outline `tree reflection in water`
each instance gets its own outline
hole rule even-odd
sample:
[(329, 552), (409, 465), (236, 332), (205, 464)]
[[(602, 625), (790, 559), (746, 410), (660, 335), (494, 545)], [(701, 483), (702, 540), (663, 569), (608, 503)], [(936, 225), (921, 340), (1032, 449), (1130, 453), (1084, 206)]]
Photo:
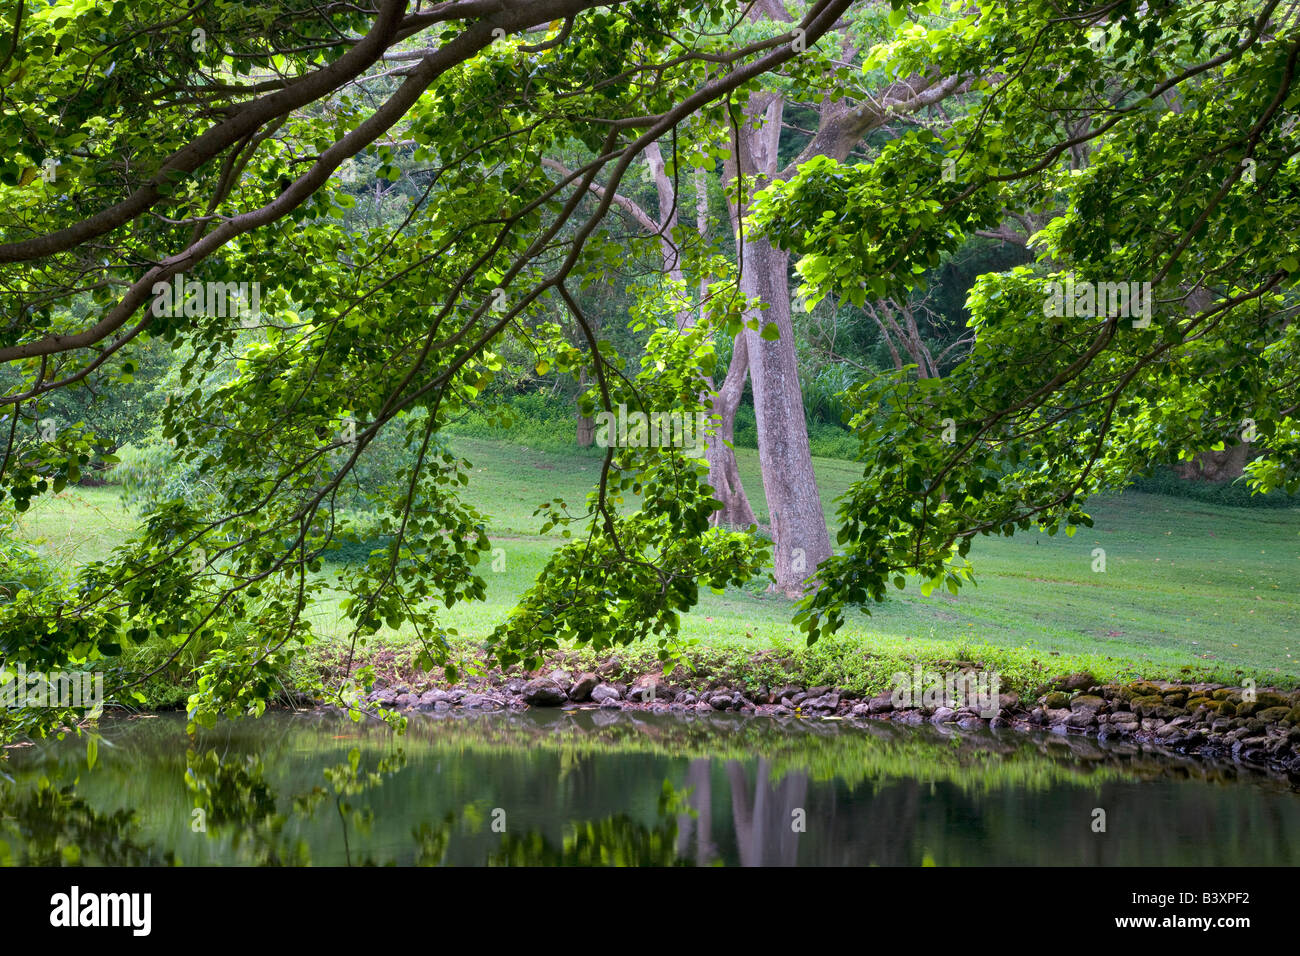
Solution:
[[(1298, 865), (1300, 849), (1274, 836), (1300, 826), (1300, 804), (1287, 781), (1233, 766), (1078, 739), (946, 733), (937, 728), (700, 720), (552, 712), (461, 716), (413, 722), (408, 736), (394, 739), (384, 727), (353, 726), (318, 714), (231, 725), (192, 740), (179, 732), (182, 722), (159, 719), (107, 725), (99, 763), (91, 770), (79, 742), (48, 743), (12, 754), (0, 779), (0, 864), (15, 865), (653, 865), (764, 865), (1068, 864)], [(1094, 806), (1108, 807), (1112, 832), (1095, 834), (1089, 825)]]

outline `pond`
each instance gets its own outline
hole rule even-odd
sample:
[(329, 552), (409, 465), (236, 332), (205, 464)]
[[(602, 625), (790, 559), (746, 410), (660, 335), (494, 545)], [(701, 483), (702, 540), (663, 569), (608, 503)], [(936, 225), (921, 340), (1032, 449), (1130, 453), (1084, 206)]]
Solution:
[(88, 766), (87, 742), (73, 737), (9, 751), (0, 771), (0, 862), (11, 864), (440, 865), (599, 864), (658, 865), (1300, 865), (1300, 843), (1279, 836), (1300, 831), (1300, 798), (1287, 780), (1239, 767), (1084, 738), (835, 721), (537, 710), (414, 717), (405, 736), (322, 712), (269, 714), (260, 720), (223, 724), (190, 740), (179, 714), (104, 721), (93, 768)]

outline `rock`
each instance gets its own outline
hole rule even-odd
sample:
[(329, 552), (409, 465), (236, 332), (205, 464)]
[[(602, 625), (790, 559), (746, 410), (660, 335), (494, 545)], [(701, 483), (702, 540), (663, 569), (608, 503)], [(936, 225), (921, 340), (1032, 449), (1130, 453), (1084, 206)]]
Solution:
[(1268, 742), (1266, 737), (1258, 736), (1253, 737), (1244, 737), (1233, 742), (1232, 749), (1233, 753), (1245, 757), (1252, 757), (1262, 750)]
[(1089, 695), (1080, 695), (1071, 700), (1069, 704), (1070, 709), (1075, 713), (1084, 712), (1094, 716), (1109, 706), (1102, 697)]
[(1154, 695), (1136, 696), (1130, 699), (1129, 704), (1129, 709), (1140, 717), (1149, 716), (1149, 712), (1158, 707), (1165, 706), (1162, 695), (1156, 694)]
[(672, 698), (669, 686), (660, 675), (648, 674), (637, 678), (626, 694), (627, 699), (632, 701), (647, 702), (658, 700), (665, 702), (670, 702)]
[(1290, 712), (1290, 708), (1283, 706), (1274, 706), (1257, 712), (1257, 718), (1267, 723), (1275, 723), (1283, 719), (1287, 719)]
[(730, 695), (722, 692), (714, 692), (708, 699), (708, 703), (712, 709), (719, 710), (725, 710), (732, 706), (734, 702), (734, 698)]
[(870, 701), (853, 705), (851, 712), (854, 717), (868, 717), (872, 712), (870, 708)]
[(1046, 695), (1043, 699), (1043, 706), (1050, 710), (1067, 708), (1069, 704), (1069, 695), (1060, 691), (1056, 691)]
[(1278, 693), (1267, 691), (1258, 691), (1255, 698), (1255, 702), (1262, 708), (1289, 706), (1291, 703), (1287, 696)]
[(694, 709), (697, 713), (712, 713), (713, 708), (707, 700), (701, 700), (695, 704)]
[(771, 696), (774, 702), (780, 701), (783, 698), (792, 698), (796, 695), (803, 692), (803, 688), (796, 685), (782, 685), (771, 689)]
[(894, 708), (892, 694), (883, 694), (870, 700), (867, 704), (869, 713), (874, 714), (891, 712)]
[(1071, 715), (1071, 711), (1065, 708), (1045, 708), (1044, 719), (1051, 724), (1064, 724), (1067, 719)]
[(1085, 709), (1071, 712), (1065, 722), (1068, 727), (1081, 728), (1086, 728), (1096, 724), (1096, 719), (1094, 713), (1089, 710)]
[(608, 710), (620, 709), (622, 706), (618, 698), (606, 698), (600, 701), (600, 708)]
[(833, 693), (829, 693), (807, 700), (803, 705), (806, 709), (813, 710), (834, 710), (839, 704), (839, 696)]
[(1090, 672), (1083, 671), (1053, 678), (1052, 683), (1055, 688), (1060, 691), (1085, 691), (1097, 684), (1097, 679)]
[(590, 699), (602, 704), (608, 700), (617, 701), (621, 699), (621, 692), (614, 686), (607, 683), (600, 683), (590, 692)]
[(956, 712), (954, 709), (942, 706), (935, 709), (933, 715), (929, 718), (931, 723), (941, 723), (948, 722), (954, 719)]
[(580, 675), (572, 684), (567, 694), (571, 700), (577, 702), (584, 702), (591, 699), (593, 690), (600, 684), (600, 678), (594, 673), (588, 672)]
[(623, 665), (620, 659), (616, 657), (611, 657), (596, 668), (596, 673), (602, 678), (607, 680), (618, 677), (622, 673)]
[(563, 688), (569, 687), (573, 681), (571, 674), (567, 671), (560, 669), (552, 671), (547, 677)]
[(532, 706), (557, 706), (566, 702), (567, 696), (560, 684), (548, 677), (542, 677), (529, 681), (524, 687), (522, 695), (524, 700)]

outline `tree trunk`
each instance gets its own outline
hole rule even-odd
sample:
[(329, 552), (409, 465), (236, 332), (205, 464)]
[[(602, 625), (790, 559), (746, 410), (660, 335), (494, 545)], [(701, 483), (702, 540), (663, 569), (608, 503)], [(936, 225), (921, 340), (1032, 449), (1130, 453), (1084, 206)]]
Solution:
[[(581, 448), (591, 447), (594, 443), (596, 427), (596, 423), (593, 417), (585, 416), (577, 412), (576, 437), (577, 445)], [(579, 379), (580, 390), (584, 391), (589, 381), (585, 367), (580, 370)]]
[[(766, 304), (768, 309), (747, 312), (744, 334), (756, 417), (760, 461), (774, 547), (775, 588), (790, 597), (802, 597), (818, 565), (833, 554), (813, 469), (797, 365), (788, 280), (789, 255), (749, 235), (743, 215), (750, 196), (775, 176), (784, 102), (779, 93), (754, 94), (746, 106), (747, 121), (737, 129), (725, 170), (729, 179), (744, 175), (746, 188), (741, 207), (729, 206), (737, 239), (741, 294)], [(772, 323), (780, 333), (776, 339), (762, 339), (762, 330)], [(758, 328), (750, 328), (748, 323), (755, 320)]]
[[(802, 596), (817, 566), (832, 555), (830, 542), (812, 462), (796, 360), (788, 284), (788, 256), (760, 239), (745, 242), (742, 260), (741, 291), (748, 297), (758, 297), (770, 307), (756, 314), (760, 329), (744, 328), (758, 432), (759, 454), (773, 540), (776, 588), (792, 598)], [(775, 324), (780, 338), (764, 341), (760, 332), (768, 323)]]
[(709, 442), (706, 453), (709, 464), (709, 482), (722, 506), (710, 517), (713, 524), (733, 528), (747, 528), (757, 523), (756, 519), (743, 488), (734, 451), (726, 442), (734, 440), (734, 419), (743, 395), (748, 369), (746, 337), (742, 331), (735, 339), (731, 363), (723, 383), (714, 395), (712, 402), (712, 414), (720, 418), (715, 433)]
[(582, 448), (591, 447), (594, 443), (596, 424), (594, 418), (583, 416), (580, 413), (577, 417), (576, 438), (578, 446)]
[(1191, 461), (1178, 463), (1173, 470), (1178, 476), (1186, 480), (1196, 480), (1211, 483), (1225, 483), (1240, 478), (1245, 472), (1245, 466), (1259, 454), (1252, 444), (1243, 442), (1220, 451), (1208, 451), (1197, 454)]

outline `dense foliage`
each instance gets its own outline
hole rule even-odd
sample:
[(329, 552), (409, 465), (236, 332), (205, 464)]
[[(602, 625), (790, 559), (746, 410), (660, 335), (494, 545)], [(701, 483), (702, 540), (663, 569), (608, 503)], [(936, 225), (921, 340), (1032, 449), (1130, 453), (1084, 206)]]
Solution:
[[(146, 515), (137, 536), (72, 580), (41, 573), (30, 555), (6, 549), (0, 662), (47, 670), (104, 667), (141, 643), (202, 651), (191, 719), (262, 712), (313, 630), (305, 611), (327, 588), (341, 591), (356, 647), (386, 627), (416, 631), (425, 667), (449, 666), (440, 609), (483, 598), (487, 520), (458, 496), (471, 477), (444, 439), (454, 422), (492, 422), (521, 383), (554, 377), (585, 416), (626, 408), (704, 412), (742, 327), (780, 338), (741, 291), (735, 230), (675, 231), (677, 274), (656, 267), (660, 235), (627, 236), (610, 211), (649, 146), (660, 143), (669, 180), (725, 165), (753, 97), (776, 88), (793, 100), (862, 102), (913, 77), (951, 97), (945, 122), (912, 120), (843, 160), (815, 153), (753, 201), (764, 239), (796, 255), (807, 326), (797, 343), (810, 418), (849, 421), (865, 471), (841, 510), (840, 551), (815, 571), (819, 586), (800, 614), (812, 639), (911, 574), (957, 589), (974, 535), (1088, 524), (1083, 500), (1148, 468), (1248, 438), (1262, 453), (1247, 466), (1255, 488), (1300, 490), (1295, 299), (1300, 25), (1279, 3), (1038, 0), (960, 4), (819, 0), (763, 20), (737, 0), (698, 5), (647, 0), (607, 7), (583, 0), (350, 5), (219, 0), (182, 13), (160, 0), (0, 2), (0, 388), (0, 506), (16, 511), (117, 460)], [(651, 638), (670, 663), (678, 620), (705, 587), (745, 584), (771, 554), (763, 536), (715, 527), (708, 468), (688, 447), (607, 447), (598, 484), (586, 502), (546, 501), (537, 517), (564, 538), (536, 583), (490, 640), (498, 661), (531, 665), (566, 637), (600, 647)], [(1087, 307), (1052, 310), (1053, 284), (1149, 283), (1156, 306), (1149, 316)], [(884, 303), (925, 313), (905, 342), (930, 368), (905, 362), (877, 317)], [(750, 200), (744, 177), (696, 196), (707, 219)], [(383, 543), (363, 561), (326, 562), (363, 539)], [(116, 672), (115, 697), (149, 676)], [(352, 703), (364, 687), (313, 688)]]

